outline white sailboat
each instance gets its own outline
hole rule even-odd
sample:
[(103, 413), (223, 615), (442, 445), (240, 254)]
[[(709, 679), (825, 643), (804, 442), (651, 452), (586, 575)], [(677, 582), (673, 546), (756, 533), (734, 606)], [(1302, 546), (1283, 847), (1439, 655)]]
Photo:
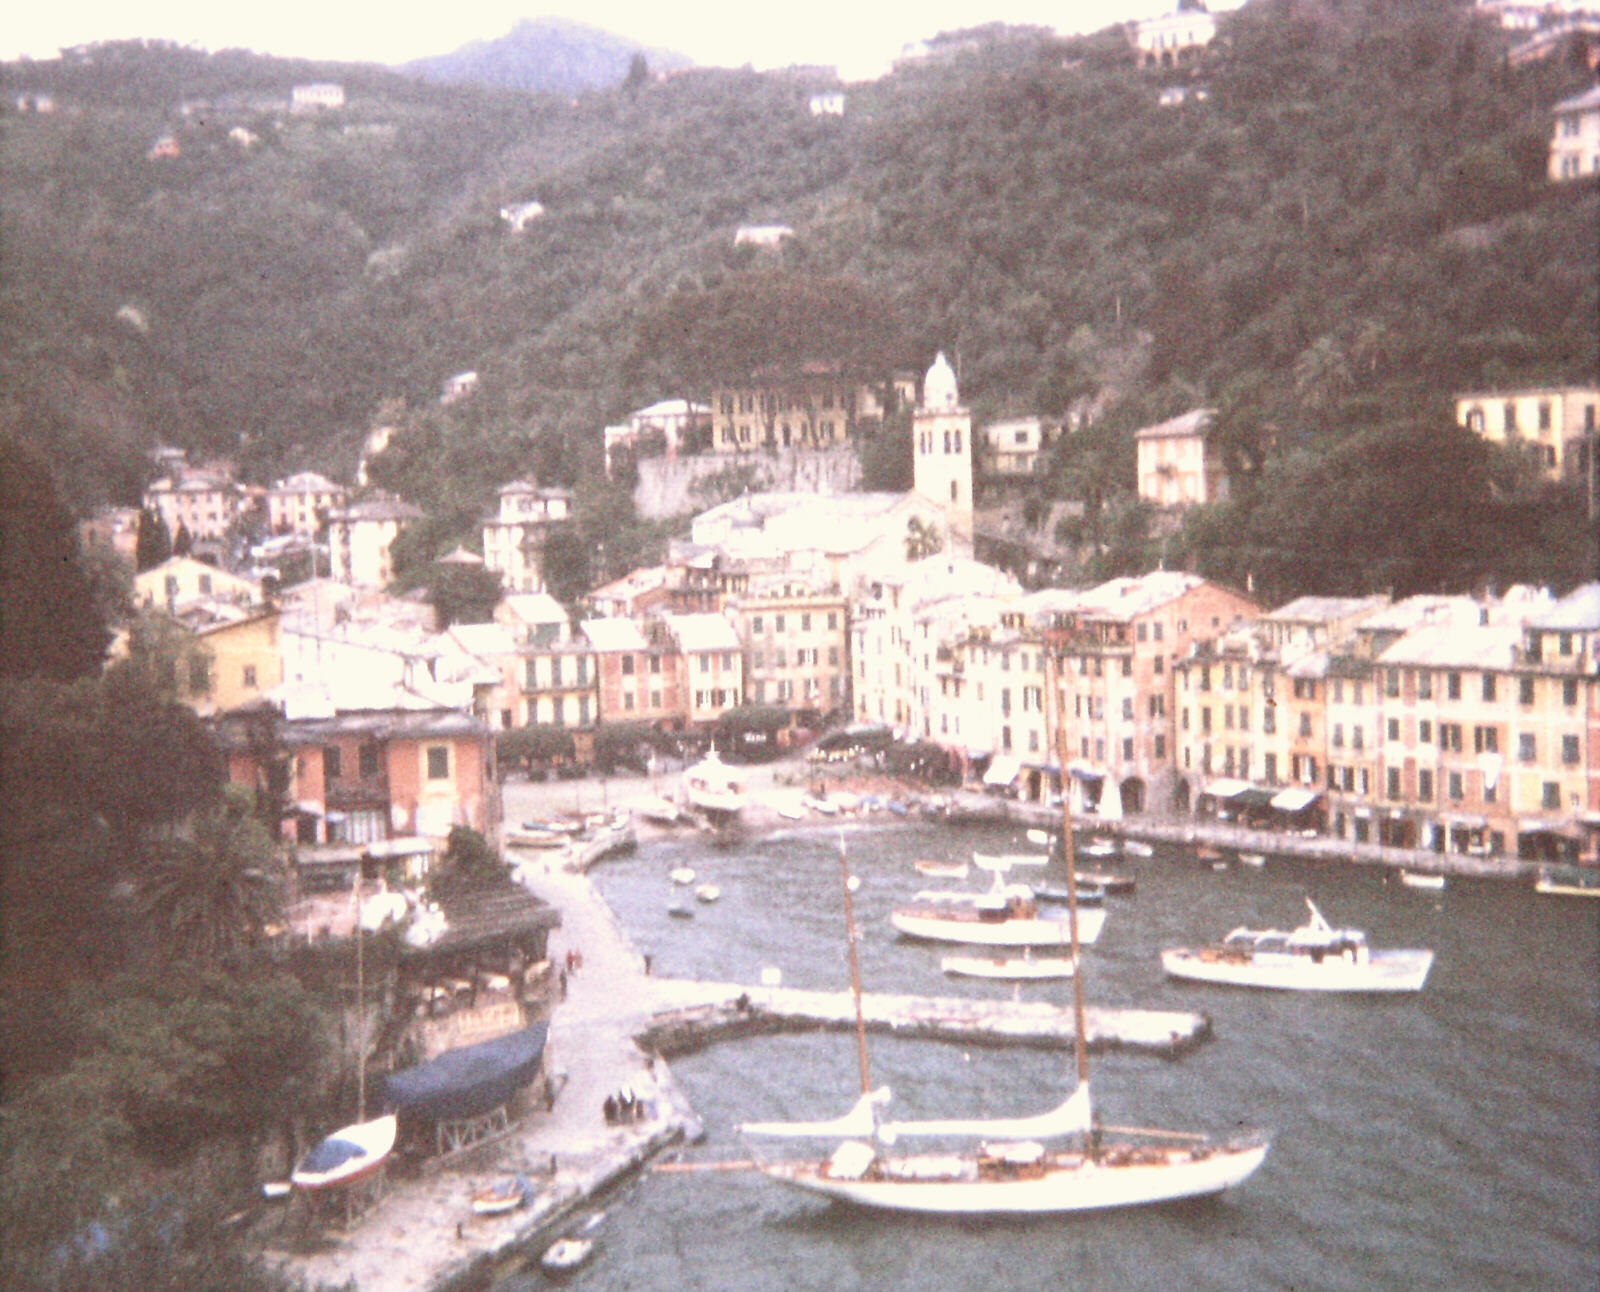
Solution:
[[(1014, 1118), (887, 1121), (879, 1115), (888, 1093), (872, 1090), (867, 1063), (853, 913), (848, 894), (848, 868), (840, 851), (846, 871), (846, 912), (853, 988), (857, 1004), (857, 1033), (862, 1095), (850, 1113), (829, 1123), (757, 1123), (741, 1128), (745, 1134), (843, 1139), (828, 1157), (760, 1164), (759, 1169), (781, 1183), (824, 1197), (876, 1209), (946, 1215), (1049, 1215), (1156, 1203), (1220, 1193), (1242, 1182), (1260, 1166), (1269, 1148), (1265, 1139), (1251, 1135), (1220, 1142), (1195, 1134), (1097, 1126), (1091, 1103), (1085, 1035), (1086, 1021), (1081, 978), (1074, 976), (1075, 1044), (1078, 1085), (1061, 1105), (1042, 1114)], [(898, 1141), (920, 1137), (960, 1141), (956, 1151), (917, 1153), (897, 1151)], [(1065, 809), (1069, 892), (1076, 887), (1069, 807)], [(1073, 961), (1079, 957), (1076, 900), (1070, 902)], [(1045, 1147), (1052, 1140), (1064, 1141), (1060, 1148)]]

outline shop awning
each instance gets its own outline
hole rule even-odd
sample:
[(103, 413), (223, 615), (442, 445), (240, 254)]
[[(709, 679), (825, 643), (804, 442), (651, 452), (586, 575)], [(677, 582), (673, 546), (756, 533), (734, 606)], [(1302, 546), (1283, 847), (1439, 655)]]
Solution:
[(1211, 782), (1205, 792), (1216, 799), (1232, 799), (1252, 788), (1247, 781), (1231, 778), (1220, 778)]
[(1274, 809), (1290, 813), (1302, 811), (1315, 802), (1321, 796), (1319, 791), (1295, 787), (1281, 791), (1272, 797), (1270, 804)]
[(995, 755), (983, 777), (983, 784), (993, 786), (1007, 786), (1014, 782), (1021, 769), (1019, 759), (1009, 755)]

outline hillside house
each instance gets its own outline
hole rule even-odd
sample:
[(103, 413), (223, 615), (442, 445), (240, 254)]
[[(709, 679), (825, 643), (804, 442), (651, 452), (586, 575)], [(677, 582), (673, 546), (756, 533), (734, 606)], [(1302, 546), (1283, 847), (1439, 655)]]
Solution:
[(745, 246), (767, 249), (778, 248), (786, 238), (794, 237), (795, 232), (792, 227), (785, 225), (751, 225), (739, 227), (735, 232), (734, 247)]
[(1600, 175), (1600, 85), (1594, 85), (1583, 93), (1557, 103), (1551, 110), (1554, 118), (1553, 132), (1549, 148), (1548, 177), (1553, 182), (1566, 182)]
[(1215, 415), (1212, 410), (1198, 409), (1162, 423), (1141, 429), (1135, 435), (1137, 459), (1137, 483), (1140, 498), (1163, 508), (1181, 508), (1224, 500), (1228, 495), (1228, 482), (1221, 456), (1207, 434)]
[(984, 449), (982, 461), (986, 474), (1007, 478), (1027, 477), (1033, 474), (1049, 441), (1049, 431), (1040, 417), (1026, 417), (993, 422), (981, 430)]
[(170, 535), (175, 539), (181, 526), (195, 540), (213, 540), (222, 538), (244, 507), (245, 495), (227, 470), (211, 469), (184, 469), (180, 474), (159, 479), (148, 485), (143, 494), (143, 505), (159, 514)]
[(322, 82), (294, 86), (291, 90), (290, 111), (296, 114), (306, 114), (334, 110), (344, 107), (346, 103), (345, 88), (340, 83)]
[(675, 458), (684, 444), (709, 434), (712, 426), (711, 406), (684, 399), (666, 399), (630, 413), (622, 423), (604, 429), (604, 461), (608, 477), (612, 471), (614, 450), (618, 448), (634, 448), (659, 438), (669, 459)]
[(1456, 396), (1457, 424), (1493, 442), (1527, 453), (1545, 476), (1554, 479), (1582, 471), (1587, 460), (1588, 444), (1600, 428), (1600, 386), (1583, 387), (1536, 387), (1465, 394)]
[(392, 496), (381, 493), (329, 511), (327, 515), (328, 537), (332, 578), (358, 587), (385, 588), (394, 579), (390, 548), (403, 525), (422, 518), (422, 510)]
[(531, 200), (502, 206), (499, 210), (499, 216), (507, 225), (512, 233), (522, 233), (528, 225), (545, 215), (545, 209), (540, 202)]
[(571, 524), (571, 492), (560, 488), (542, 488), (527, 481), (514, 481), (499, 488), (497, 513), (483, 521), (484, 563), (488, 569), (499, 572), (506, 590), (518, 592), (541, 592), (546, 590), (544, 550), (553, 533)]
[(1216, 36), (1215, 17), (1204, 9), (1185, 9), (1174, 13), (1143, 20), (1133, 24), (1133, 44), (1138, 67), (1169, 69), (1184, 66), (1195, 61)]
[(843, 92), (831, 91), (814, 94), (810, 97), (808, 105), (810, 113), (813, 117), (824, 117), (828, 116), (841, 117), (845, 114), (846, 98)]
[(188, 556), (175, 556), (137, 575), (134, 580), (134, 599), (137, 606), (180, 613), (198, 606), (221, 604), (237, 607), (253, 607), (261, 604), (263, 597), (259, 584)]
[(711, 404), (712, 450), (721, 453), (742, 453), (794, 447), (822, 447), (845, 442), (868, 430), (876, 429), (888, 413), (913, 404), (916, 398), (915, 378), (909, 374), (895, 374), (882, 384), (847, 376), (839, 365), (818, 365), (785, 372), (762, 371), (741, 382), (720, 384), (713, 390)]
[(343, 506), (347, 497), (346, 489), (316, 472), (299, 472), (275, 483), (266, 493), (266, 502), (268, 523), (272, 534), (294, 534), (313, 538), (322, 527), (324, 517), (332, 510)]

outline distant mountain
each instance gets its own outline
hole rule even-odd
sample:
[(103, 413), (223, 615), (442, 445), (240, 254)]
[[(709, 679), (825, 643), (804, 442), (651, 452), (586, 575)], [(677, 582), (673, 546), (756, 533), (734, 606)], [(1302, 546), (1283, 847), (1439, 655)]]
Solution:
[(402, 66), (400, 70), (437, 83), (485, 85), (539, 92), (565, 93), (613, 87), (623, 81), (636, 54), (643, 53), (651, 71), (690, 66), (693, 60), (672, 51), (646, 48), (610, 33), (583, 24), (554, 18), (523, 19), (507, 34), (492, 41), (474, 41), (449, 54), (415, 60)]

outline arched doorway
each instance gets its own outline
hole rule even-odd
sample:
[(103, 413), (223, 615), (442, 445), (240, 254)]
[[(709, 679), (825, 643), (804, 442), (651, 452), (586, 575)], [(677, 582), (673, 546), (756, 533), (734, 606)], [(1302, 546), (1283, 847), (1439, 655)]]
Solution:
[(1179, 777), (1175, 782), (1172, 793), (1172, 804), (1174, 811), (1187, 814), (1192, 811), (1192, 797), (1190, 785), (1185, 778)]

